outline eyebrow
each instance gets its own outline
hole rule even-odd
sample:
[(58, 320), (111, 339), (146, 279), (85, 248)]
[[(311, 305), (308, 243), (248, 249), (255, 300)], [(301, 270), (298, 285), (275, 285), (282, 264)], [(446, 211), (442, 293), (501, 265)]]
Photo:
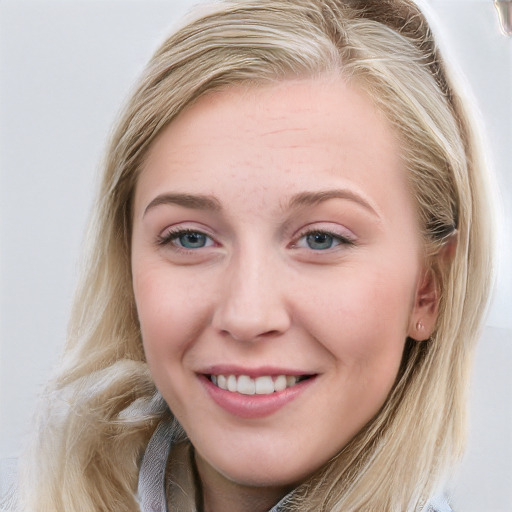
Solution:
[(196, 209), (210, 211), (221, 211), (221, 204), (215, 197), (206, 195), (178, 194), (167, 193), (159, 195), (148, 204), (144, 211), (144, 215), (151, 209), (157, 206), (167, 204), (172, 205), (176, 205), (191, 209)]
[[(371, 205), (369, 201), (365, 199), (360, 195), (348, 189), (336, 189), (332, 190), (309, 192), (303, 192), (296, 195), (291, 198), (288, 203), (288, 209), (295, 209), (309, 206), (313, 206), (332, 199), (347, 199), (355, 202), (362, 206), (377, 217), (380, 218), (376, 208)], [(167, 204), (180, 206), (191, 209), (195, 209), (218, 212), (222, 210), (219, 200), (212, 196), (207, 195), (181, 194), (166, 193), (158, 196), (152, 200), (144, 210), (144, 215), (151, 209), (157, 206)]]
[(372, 205), (369, 201), (357, 193), (347, 189), (333, 189), (335, 190), (330, 190), (300, 193), (292, 197), (288, 205), (290, 209), (316, 205), (331, 199), (346, 199), (357, 203), (377, 217), (380, 218), (377, 208)]

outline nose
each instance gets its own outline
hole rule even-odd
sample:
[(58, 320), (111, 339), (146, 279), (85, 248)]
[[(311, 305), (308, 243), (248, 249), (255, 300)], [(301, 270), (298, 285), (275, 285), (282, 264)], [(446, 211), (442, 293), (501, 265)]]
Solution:
[(220, 285), (219, 301), (214, 312), (212, 323), (214, 328), (223, 335), (238, 341), (251, 342), (266, 338), (276, 337), (287, 331), (291, 323), (290, 313), (285, 298), (285, 292), (286, 284), (280, 273), (279, 265), (270, 257), (253, 253), (249, 256), (239, 255), (235, 261), (231, 261)]

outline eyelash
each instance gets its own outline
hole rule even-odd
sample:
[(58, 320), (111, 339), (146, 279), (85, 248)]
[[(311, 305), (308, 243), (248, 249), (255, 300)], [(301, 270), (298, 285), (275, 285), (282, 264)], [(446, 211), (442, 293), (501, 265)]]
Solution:
[(196, 235), (200, 235), (205, 237), (213, 242), (212, 237), (201, 231), (196, 229), (186, 228), (179, 228), (175, 229), (171, 229), (167, 230), (165, 234), (157, 236), (157, 245), (162, 246), (172, 245), (176, 250), (181, 251), (187, 252), (196, 250), (198, 248), (188, 248), (178, 245), (175, 243), (179, 238), (188, 234)]
[[(207, 247), (209, 247), (215, 243), (212, 237), (205, 233), (199, 230), (188, 228), (179, 228), (166, 231), (164, 235), (157, 236), (157, 245), (162, 246), (172, 245), (176, 251), (190, 252)], [(315, 252), (325, 252), (340, 246), (355, 246), (355, 241), (348, 237), (331, 231), (319, 229), (309, 229), (300, 233), (295, 242), (289, 246), (294, 249), (300, 249), (299, 242), (309, 236), (326, 236), (337, 242), (335, 246), (321, 249), (315, 249), (311, 247), (302, 247)], [(214, 243), (212, 244), (204, 245), (200, 247), (192, 248), (184, 247), (175, 243), (179, 238), (188, 234), (202, 236)]]
[(295, 249), (300, 248), (298, 244), (301, 240), (313, 235), (320, 235), (329, 237), (338, 242), (334, 247), (330, 247), (323, 249), (314, 249), (311, 247), (309, 247), (310, 250), (316, 252), (325, 252), (334, 249), (338, 246), (354, 246), (356, 241), (346, 236), (328, 230), (322, 229), (307, 229), (299, 234), (296, 240), (298, 240), (290, 246)]

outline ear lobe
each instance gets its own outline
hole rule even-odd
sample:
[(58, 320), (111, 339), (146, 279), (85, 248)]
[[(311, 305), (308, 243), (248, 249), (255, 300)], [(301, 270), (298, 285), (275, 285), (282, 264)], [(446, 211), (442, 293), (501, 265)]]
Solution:
[(444, 241), (439, 251), (435, 256), (436, 262), (424, 270), (418, 285), (416, 292), (414, 307), (411, 315), (411, 319), (409, 327), (408, 336), (413, 339), (419, 341), (427, 340), (433, 333), (437, 319), (441, 292), (440, 276), (435, 269), (445, 268), (451, 264), (455, 258), (458, 242), (458, 233), (455, 229)]
[(408, 334), (409, 337), (417, 341), (423, 341), (427, 339), (431, 336), (434, 329), (437, 318), (440, 294), (439, 286), (437, 277), (433, 269), (429, 268), (423, 272), (416, 291), (415, 302), (411, 317)]

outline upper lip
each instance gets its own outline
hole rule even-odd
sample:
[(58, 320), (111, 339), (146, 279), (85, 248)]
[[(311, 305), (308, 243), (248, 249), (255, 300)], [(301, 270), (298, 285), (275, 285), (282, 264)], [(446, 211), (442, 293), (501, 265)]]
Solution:
[(315, 372), (272, 366), (262, 366), (251, 368), (234, 365), (219, 364), (210, 366), (199, 371), (197, 373), (205, 375), (246, 375), (252, 378), (256, 378), (262, 376), (277, 376), (281, 375), (292, 376), (311, 376), (316, 374)]

